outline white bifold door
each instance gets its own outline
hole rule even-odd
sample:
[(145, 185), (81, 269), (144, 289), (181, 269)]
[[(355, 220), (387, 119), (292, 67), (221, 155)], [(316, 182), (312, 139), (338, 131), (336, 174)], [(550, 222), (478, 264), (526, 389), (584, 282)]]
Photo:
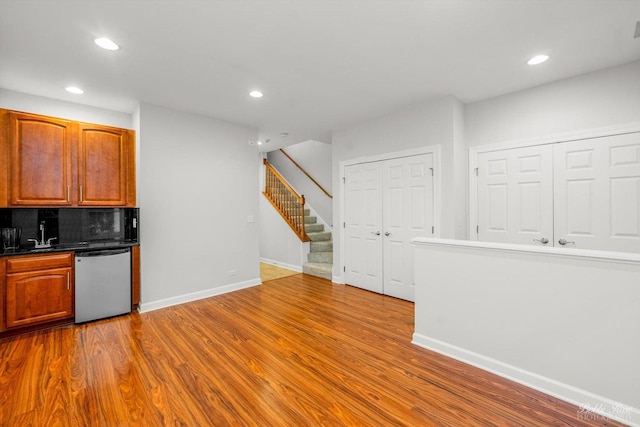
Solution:
[(410, 240), (415, 237), (432, 237), (434, 232), (433, 154), (420, 155), (354, 165), (345, 167), (345, 280), (348, 284), (410, 301), (414, 301), (413, 251)]
[(478, 155), (478, 240), (628, 252), (640, 252), (640, 133), (627, 134), (531, 147), (482, 153)]
[(555, 217), (555, 241), (561, 245), (578, 248), (630, 252), (640, 252), (640, 132), (559, 144), (554, 145)]
[(507, 243), (531, 244), (536, 242), (540, 244), (548, 244), (553, 238), (553, 178), (552, 147), (548, 145), (480, 153), (478, 157), (478, 240)]

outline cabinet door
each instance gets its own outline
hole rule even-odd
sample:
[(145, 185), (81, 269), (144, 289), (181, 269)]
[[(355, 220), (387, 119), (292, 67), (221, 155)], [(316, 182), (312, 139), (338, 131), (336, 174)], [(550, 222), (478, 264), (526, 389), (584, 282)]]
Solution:
[(127, 206), (127, 201), (129, 157), (131, 148), (129, 134), (127, 130), (87, 124), (80, 124), (80, 131), (78, 151), (78, 206)]
[(65, 206), (71, 204), (70, 196), (71, 176), (71, 122), (65, 120), (35, 115), (19, 113), (10, 113), (9, 118), (9, 148), (10, 152), (9, 173), (9, 206)]
[(6, 328), (10, 329), (67, 318), (73, 318), (74, 314), (73, 307), (73, 285), (72, 269), (70, 267), (35, 271), (7, 275), (6, 284)]
[(132, 287), (131, 291), (132, 297), (132, 310), (137, 309), (140, 303), (141, 295), (141, 282), (140, 259), (140, 246), (133, 246), (131, 249), (131, 275), (132, 273), (131, 281)]

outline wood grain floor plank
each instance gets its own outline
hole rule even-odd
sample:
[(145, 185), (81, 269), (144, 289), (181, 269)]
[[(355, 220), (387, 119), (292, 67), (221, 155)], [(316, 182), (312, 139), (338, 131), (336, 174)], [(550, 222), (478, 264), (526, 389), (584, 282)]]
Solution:
[(301, 274), (297, 274), (267, 282), (259, 286), (149, 313), (129, 315), (0, 340), (0, 426), (26, 425), (99, 426), (411, 426), (570, 426), (621, 425), (604, 419), (580, 420), (575, 406), (411, 344), (414, 304)]

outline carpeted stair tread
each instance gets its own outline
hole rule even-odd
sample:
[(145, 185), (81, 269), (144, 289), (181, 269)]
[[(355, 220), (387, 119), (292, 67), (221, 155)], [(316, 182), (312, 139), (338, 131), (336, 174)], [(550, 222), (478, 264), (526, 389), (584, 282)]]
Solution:
[(324, 231), (324, 225), (322, 224), (309, 224), (305, 223), (305, 232), (307, 233), (316, 232), (320, 232)]
[(307, 234), (311, 241), (326, 241), (331, 240), (331, 232), (323, 231), (321, 232), (315, 232), (307, 233)]
[(331, 240), (327, 240), (325, 241), (311, 241), (310, 244), (310, 251), (313, 252), (331, 252), (333, 249), (333, 241)]
[(322, 263), (314, 263), (311, 262), (303, 264), (303, 273), (315, 276), (324, 278), (330, 280), (332, 279), (332, 264)]
[(308, 255), (308, 261), (312, 263), (321, 263), (332, 264), (333, 260), (333, 252), (310, 252)]

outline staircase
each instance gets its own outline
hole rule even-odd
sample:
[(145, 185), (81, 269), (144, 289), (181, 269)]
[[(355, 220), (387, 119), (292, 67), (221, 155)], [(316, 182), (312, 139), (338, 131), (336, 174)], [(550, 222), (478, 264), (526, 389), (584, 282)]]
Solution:
[(317, 218), (314, 216), (310, 216), (309, 209), (304, 210), (305, 217), (304, 221), (306, 234), (310, 239), (310, 251), (308, 255), (308, 262), (303, 264), (303, 273), (327, 279), (332, 281), (333, 251), (332, 232), (324, 230), (324, 225), (317, 223)]
[(324, 230), (324, 225), (317, 223), (317, 217), (310, 215), (310, 209), (304, 209), (305, 199), (303, 195), (298, 195), (295, 191), (277, 171), (264, 158), (265, 172), (265, 186), (264, 195), (296, 234), (302, 242), (310, 242), (310, 252), (308, 256), (308, 262), (303, 264), (303, 273), (327, 279), (332, 280), (333, 251), (332, 232)]

